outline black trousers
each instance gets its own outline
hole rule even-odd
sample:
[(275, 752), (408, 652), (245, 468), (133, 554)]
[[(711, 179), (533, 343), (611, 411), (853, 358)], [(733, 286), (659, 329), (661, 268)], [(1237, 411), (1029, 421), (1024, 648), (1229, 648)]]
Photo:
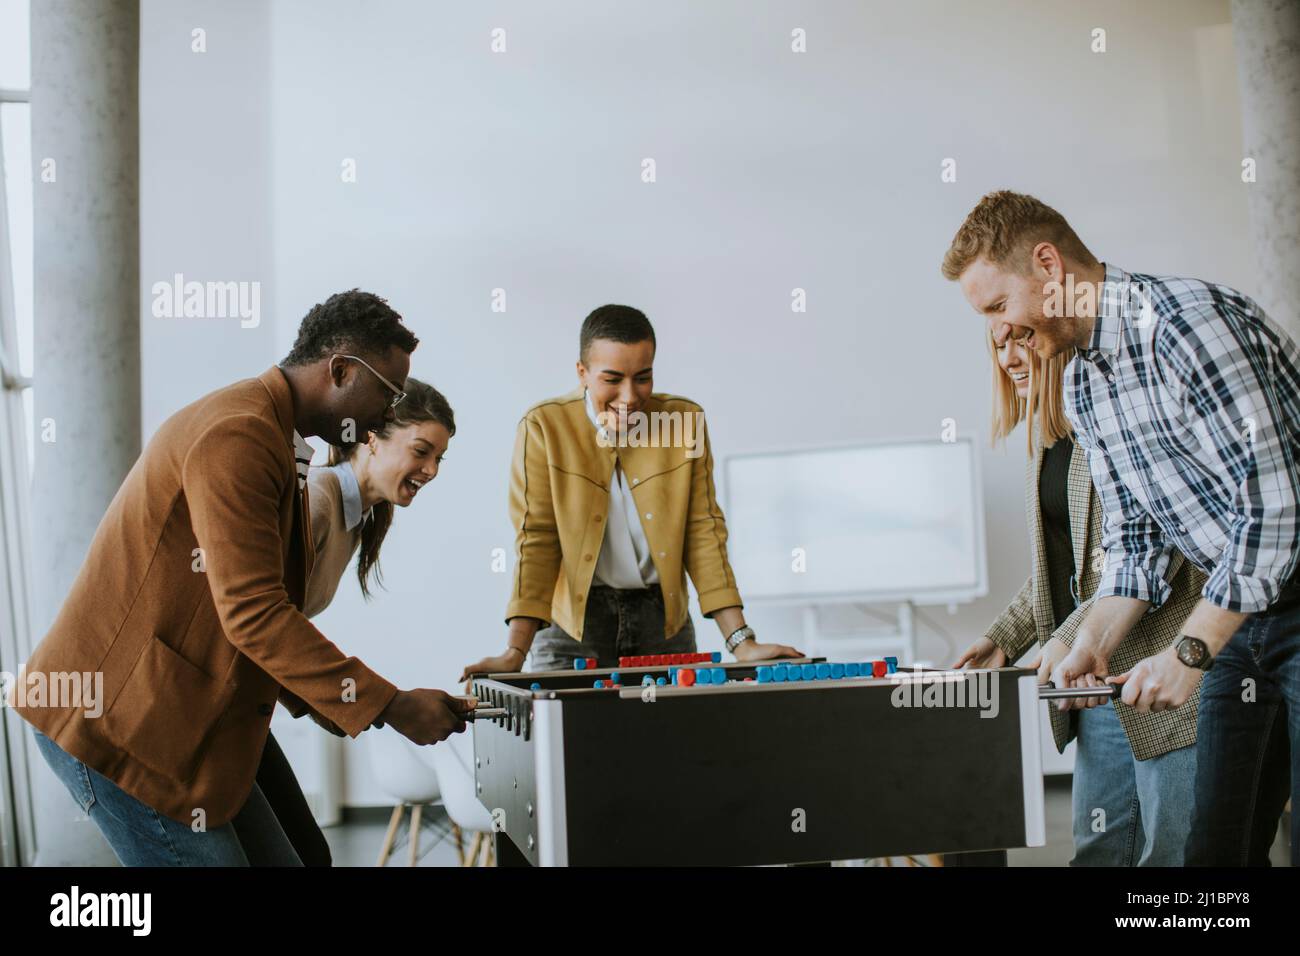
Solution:
[(298, 781), (288, 761), (273, 735), (269, 733), (256, 776), (256, 782), (275, 814), (284, 832), (306, 867), (332, 867), (332, 857), (328, 842), (317, 824)]

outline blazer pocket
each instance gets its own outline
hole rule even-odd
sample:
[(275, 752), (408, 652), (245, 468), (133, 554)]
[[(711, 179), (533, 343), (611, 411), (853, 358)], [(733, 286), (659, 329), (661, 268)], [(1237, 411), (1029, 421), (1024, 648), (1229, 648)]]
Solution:
[(236, 685), (213, 677), (186, 659), (154, 634), (139, 654), (113, 704), (102, 717), (102, 728), (105, 738), (151, 769), (170, 779), (186, 783), (194, 777), (219, 722), (233, 699)]

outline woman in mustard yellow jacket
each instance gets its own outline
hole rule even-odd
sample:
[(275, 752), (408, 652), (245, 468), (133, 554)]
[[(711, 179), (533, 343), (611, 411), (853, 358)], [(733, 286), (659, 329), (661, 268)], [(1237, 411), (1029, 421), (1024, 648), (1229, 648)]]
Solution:
[(582, 324), (577, 372), (582, 387), (568, 394), (533, 405), (518, 424), (510, 487), (510, 513), (516, 532), (516, 563), (506, 618), (509, 629), (506, 651), (468, 666), (462, 674), (521, 670), (531, 649), (533, 670), (570, 669), (577, 658), (596, 658), (600, 667), (617, 666), (618, 657), (695, 651), (696, 644), (687, 602), (686, 575), (694, 582), (703, 615), (715, 619), (730, 651), (743, 661), (800, 654), (788, 646), (758, 643), (744, 619), (740, 594), (726, 555), (726, 523), (716, 500), (711, 458), (701, 407), (688, 399), (653, 392), (654, 330), (645, 315), (629, 306), (607, 305), (594, 310)]

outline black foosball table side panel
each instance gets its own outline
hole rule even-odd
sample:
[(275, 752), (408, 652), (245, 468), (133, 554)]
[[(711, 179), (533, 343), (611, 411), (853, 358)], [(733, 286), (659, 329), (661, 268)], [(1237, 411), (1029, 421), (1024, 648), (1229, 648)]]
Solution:
[[(507, 726), (484, 722), (473, 727), (477, 797), (492, 816), (494, 833), (498, 847), (497, 857), (500, 862), (541, 865), (545, 862), (540, 853), (542, 833), (540, 814), (547, 812), (554, 814), (554, 808), (546, 805), (546, 798), (538, 793), (538, 750), (531, 726), (526, 734), (519, 725)], [(502, 848), (502, 840), (514, 843), (513, 848)]]
[(999, 674), (998, 715), (984, 718), (975, 707), (896, 707), (889, 685), (822, 692), (815, 686), (772, 693), (690, 694), (648, 701), (592, 698), (564, 704), (563, 729), (565, 862), (571, 865), (755, 865), (995, 849), (1027, 845), (1026, 762), (1022, 753), (1022, 702), (1014, 672)]

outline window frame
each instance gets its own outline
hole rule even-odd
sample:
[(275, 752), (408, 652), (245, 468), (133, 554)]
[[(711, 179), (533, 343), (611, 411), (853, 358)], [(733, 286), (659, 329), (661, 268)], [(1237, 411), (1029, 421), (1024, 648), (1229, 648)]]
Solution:
[[(34, 379), (23, 375), (19, 361), (17, 319), (14, 297), (13, 264), (4, 162), (3, 129), (0, 125), (0, 594), (6, 599), (0, 603), (0, 670), (14, 674), (30, 654), (30, 531), (29, 526), (31, 473), (26, 435), (29, 426), (23, 404), (23, 393), (34, 386)], [(25, 722), (6, 707), (0, 707), (0, 866), (32, 865), (36, 853), (35, 828)], [(30, 105), (30, 89), (0, 88), (0, 104), (21, 103)]]

